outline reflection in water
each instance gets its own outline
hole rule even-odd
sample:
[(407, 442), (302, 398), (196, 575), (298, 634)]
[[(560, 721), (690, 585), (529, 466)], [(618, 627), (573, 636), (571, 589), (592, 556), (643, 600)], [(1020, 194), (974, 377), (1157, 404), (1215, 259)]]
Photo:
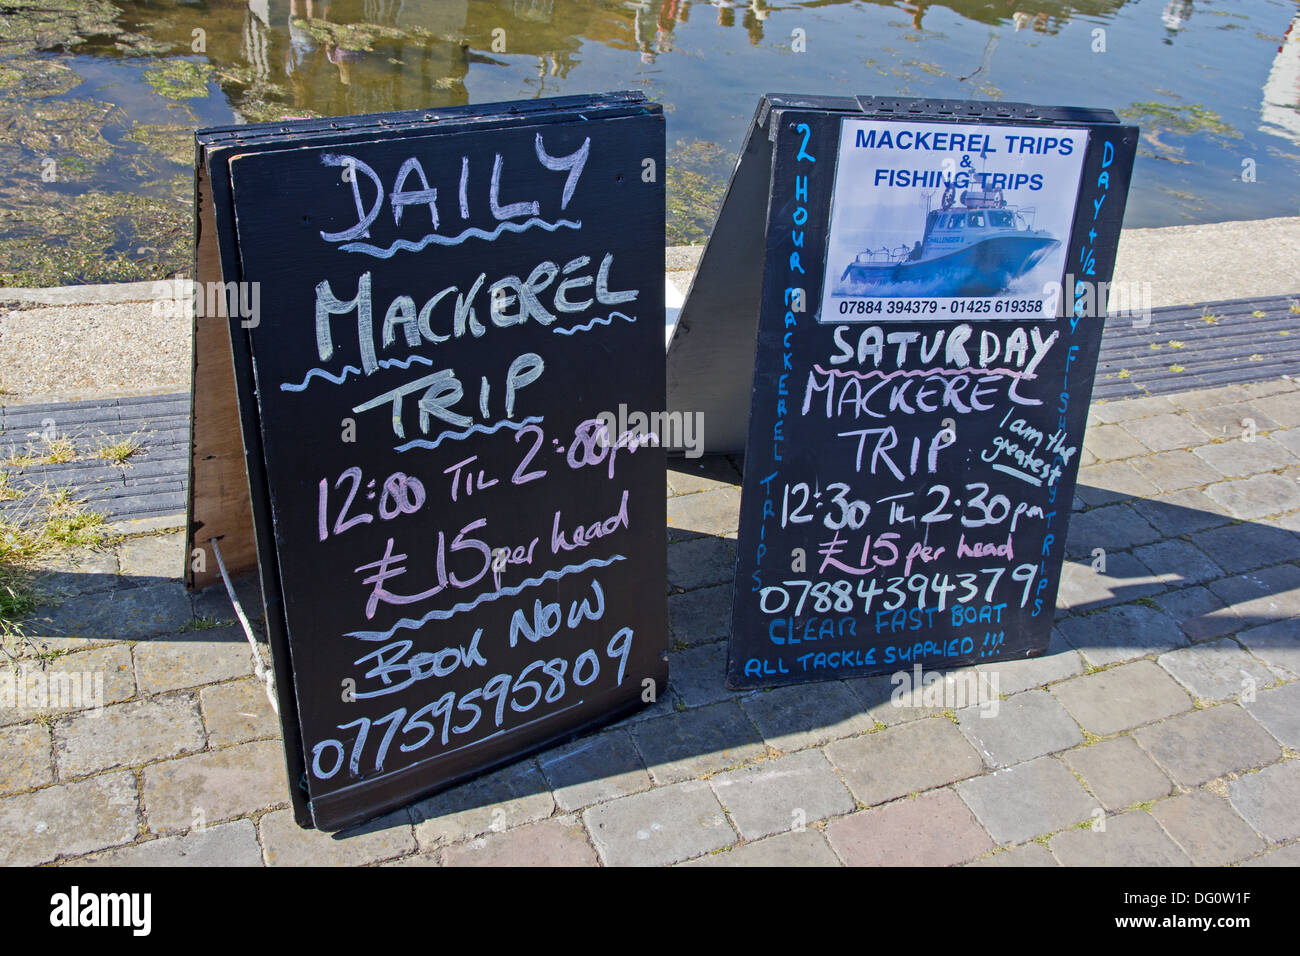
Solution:
[(1161, 18), (1167, 32), (1164, 42), (1171, 45), (1173, 35), (1180, 31), (1190, 19), (1194, 11), (1193, 0), (1169, 0), (1162, 13)]
[(284, 70), (292, 105), (301, 114), (332, 115), (465, 104), (469, 97), (464, 82), (470, 63), (469, 45), (464, 42), (468, 0), (432, 4), (385, 0), (266, 0), (274, 34), (280, 24), (285, 31)]
[(1300, 144), (1300, 13), (1288, 28), (1279, 48), (1263, 90), (1264, 95), (1261, 110), (1261, 131), (1289, 139), (1292, 143)]
[(869, 0), (875, 4), (899, 8), (911, 15), (911, 26), (917, 30), (924, 29), (923, 19), (931, 9), (949, 10), (965, 19), (994, 26), (1010, 22), (1017, 31), (1027, 29), (1046, 34), (1055, 34), (1076, 15), (1098, 18), (1111, 16), (1129, 0), (1078, 0), (1074, 2), (1056, 2), (1052, 0), (1004, 0), (1000, 2), (984, 0), (904, 0)]

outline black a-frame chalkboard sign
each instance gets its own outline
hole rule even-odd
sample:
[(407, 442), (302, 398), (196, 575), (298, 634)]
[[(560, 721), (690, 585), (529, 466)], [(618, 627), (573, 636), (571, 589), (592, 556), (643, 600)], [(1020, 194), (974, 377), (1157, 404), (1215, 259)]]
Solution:
[(703, 412), (708, 452), (746, 452), (727, 683), (747, 687), (984, 663), (1042, 654), (1047, 648), (1086, 416), (1138, 131), (1104, 110), (965, 101), (768, 96), (760, 103), (716, 224), (668, 347), (669, 412)]
[[(259, 569), (297, 819), (301, 825), (337, 830), (652, 702), (666, 683), (664, 451), (634, 435), (611, 434), (605, 424), (619, 408), (663, 409), (664, 131), (662, 109), (635, 92), (204, 131), (198, 135), (198, 284), (224, 283), (225, 318), (196, 315), (190, 538), (198, 554), (215, 538), (233, 571)], [(216, 565), (195, 560), (189, 584), (207, 584)]]

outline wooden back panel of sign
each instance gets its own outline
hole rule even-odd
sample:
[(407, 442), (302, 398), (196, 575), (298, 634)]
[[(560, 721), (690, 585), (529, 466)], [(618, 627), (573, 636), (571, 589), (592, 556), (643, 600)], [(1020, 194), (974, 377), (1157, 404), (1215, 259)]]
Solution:
[(406, 128), (295, 135), (291, 141), (208, 147), (217, 211), (225, 247), (223, 276), (259, 290), (261, 321), (229, 319), (268, 624), (297, 743), (286, 742), (291, 779), (302, 782), (300, 822), (335, 830), (580, 732), (650, 701), (666, 682), (666, 600), (642, 585), (665, 576), (664, 452), (631, 436), (606, 436), (601, 413), (664, 407), (662, 368), (653, 362), (663, 310), (663, 190), (641, 171), (663, 163), (663, 114), (636, 94), (573, 98), (526, 111), (486, 107)]
[[(729, 687), (749, 687), (992, 662), (1046, 653), (1104, 311), (1138, 132), (1105, 111), (935, 101), (773, 97), (761, 109), (748, 138), (768, 144), (771, 190), (765, 218), (761, 297), (752, 381), (728, 671)], [(703, 321), (686, 337), (701, 348)]]

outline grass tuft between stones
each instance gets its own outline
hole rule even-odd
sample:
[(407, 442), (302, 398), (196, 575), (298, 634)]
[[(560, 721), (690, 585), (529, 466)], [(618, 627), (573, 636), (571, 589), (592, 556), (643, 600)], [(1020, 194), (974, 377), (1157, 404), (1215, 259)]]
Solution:
[(47, 490), (40, 491), (30, 502), (0, 517), (0, 650), (14, 667), (23, 653), (34, 653), (40, 660), (49, 647), (29, 633), (27, 620), (37, 607), (40, 597), (36, 582), (40, 560), (67, 549), (100, 547), (110, 542), (112, 534), (102, 514), (86, 510), (83, 503), (75, 499), (69, 489)]

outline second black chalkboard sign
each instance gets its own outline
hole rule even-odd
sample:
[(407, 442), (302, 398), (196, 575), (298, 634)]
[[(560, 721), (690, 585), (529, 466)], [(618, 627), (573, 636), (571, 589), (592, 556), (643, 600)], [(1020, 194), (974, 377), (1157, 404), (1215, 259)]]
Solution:
[[(660, 586), (665, 574), (664, 451), (635, 437), (610, 433), (605, 412), (663, 408), (662, 332), (664, 255), (663, 116), (637, 93), (201, 132), (199, 276), (216, 260), (228, 291), (228, 330), (269, 634), (276, 661), (288, 765), (300, 823), (331, 830), (346, 826), (649, 703), (666, 683), (666, 599)], [(195, 548), (218, 536), (225, 552), (239, 553), (240, 535), (222, 505), (243, 482), (217, 472), (224, 453), (217, 345), (196, 354), (195, 475), (190, 530)], [(220, 339), (196, 318), (196, 339)]]
[(746, 451), (727, 683), (740, 688), (981, 663), (1040, 654), (1047, 649), (1079, 456), (1138, 131), (1107, 111), (982, 102), (771, 96), (761, 103), (669, 348), (669, 408), (704, 412), (712, 452)]

